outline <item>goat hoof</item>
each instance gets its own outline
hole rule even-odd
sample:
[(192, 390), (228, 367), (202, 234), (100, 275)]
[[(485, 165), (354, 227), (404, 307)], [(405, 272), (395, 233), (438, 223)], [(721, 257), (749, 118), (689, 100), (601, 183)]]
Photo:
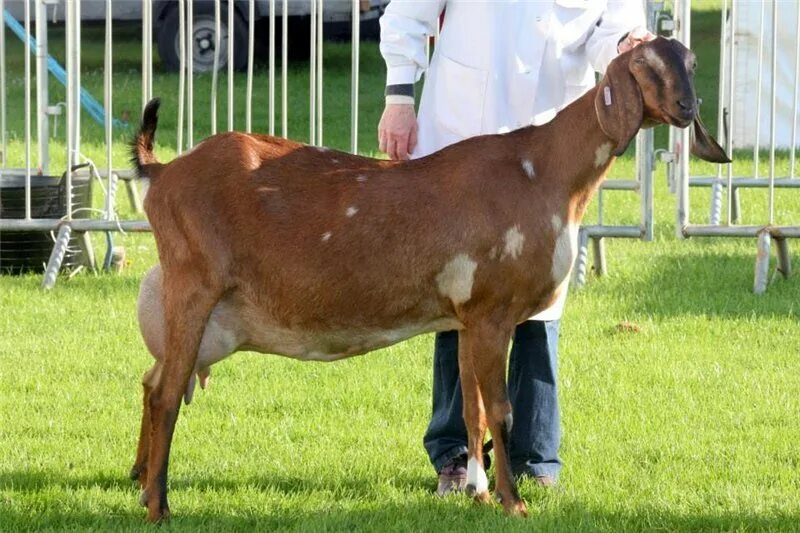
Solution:
[(130, 471), (129, 476), (132, 481), (135, 481), (143, 479), (143, 472), (145, 471), (145, 467), (138, 465), (134, 465)]
[(484, 492), (473, 495), (473, 498), (476, 503), (484, 505), (488, 504), (492, 504), (492, 500), (491, 496), (488, 491), (484, 491)]
[(504, 504), (504, 512), (510, 516), (517, 516), (525, 518), (528, 516), (527, 509), (524, 501), (520, 500), (511, 501), (508, 505)]
[(148, 505), (148, 493), (146, 489), (142, 489), (140, 493), (138, 500), (138, 503), (143, 507), (147, 507)]
[(158, 524), (163, 523), (169, 521), (170, 517), (170, 512), (168, 508), (159, 508), (155, 510), (148, 510), (148, 515), (147, 519), (149, 523)]

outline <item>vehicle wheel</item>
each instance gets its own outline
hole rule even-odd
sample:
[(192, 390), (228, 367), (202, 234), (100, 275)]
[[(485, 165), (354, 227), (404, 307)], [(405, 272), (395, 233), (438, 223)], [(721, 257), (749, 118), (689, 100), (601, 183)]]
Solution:
[[(193, 9), (193, 33), (192, 37), (193, 67), (194, 72), (208, 72), (213, 69), (215, 32), (214, 3), (202, 3), (196, 2)], [(160, 24), (157, 40), (159, 54), (164, 65), (169, 71), (177, 71), (180, 67), (179, 12), (177, 6), (172, 6)], [(234, 46), (234, 69), (245, 70), (247, 63), (247, 52), (248, 38), (247, 25), (237, 10), (234, 14), (233, 42)], [(228, 52), (228, 26), (227, 3), (221, 3), (220, 26), (221, 30), (219, 68), (227, 68)]]

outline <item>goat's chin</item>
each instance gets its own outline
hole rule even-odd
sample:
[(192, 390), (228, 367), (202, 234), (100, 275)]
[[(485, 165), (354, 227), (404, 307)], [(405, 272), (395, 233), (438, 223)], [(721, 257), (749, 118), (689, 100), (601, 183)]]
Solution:
[(663, 123), (659, 121), (651, 118), (646, 118), (642, 120), (641, 129), (649, 129), (661, 124)]

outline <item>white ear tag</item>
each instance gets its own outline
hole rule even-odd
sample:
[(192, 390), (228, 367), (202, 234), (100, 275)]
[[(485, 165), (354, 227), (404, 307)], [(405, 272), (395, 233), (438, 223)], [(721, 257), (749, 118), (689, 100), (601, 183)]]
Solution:
[(604, 101), (606, 106), (610, 106), (612, 103), (611, 90), (609, 86), (605, 86), (604, 89)]

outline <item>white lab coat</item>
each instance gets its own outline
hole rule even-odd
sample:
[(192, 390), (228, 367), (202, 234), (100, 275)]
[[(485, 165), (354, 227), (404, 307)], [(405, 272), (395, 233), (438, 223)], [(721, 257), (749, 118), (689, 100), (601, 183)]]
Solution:
[[(381, 52), (387, 64), (387, 84), (415, 83), (427, 69), (418, 117), (418, 143), (411, 157), (422, 157), (471, 136), (509, 131), (528, 125), (549, 122), (558, 111), (583, 94), (595, 84), (594, 71), (602, 72), (616, 55), (618, 42), (629, 31), (645, 24), (642, 0), (391, 0), (381, 20)], [(539, 320), (553, 320), (561, 317), (567, 290), (563, 290), (556, 304), (532, 318)], [(425, 47), (428, 37), (435, 34), (440, 15), (445, 8), (444, 22), (429, 68)]]

